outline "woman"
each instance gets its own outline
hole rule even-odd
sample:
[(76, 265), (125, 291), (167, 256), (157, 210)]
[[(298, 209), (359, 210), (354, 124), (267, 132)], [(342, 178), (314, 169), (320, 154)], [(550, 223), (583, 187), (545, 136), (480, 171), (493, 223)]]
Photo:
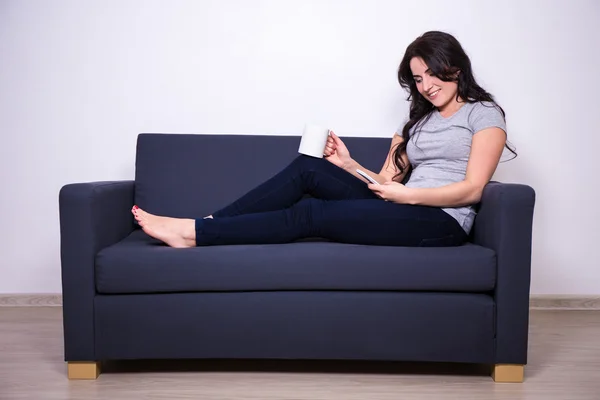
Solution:
[[(135, 206), (131, 209), (139, 224), (146, 233), (173, 247), (190, 247), (202, 245), (284, 243), (307, 237), (319, 237), (346, 243), (403, 246), (456, 246), (464, 243), (472, 227), (475, 214), (473, 206), (480, 201), (483, 189), (494, 173), (506, 143), (506, 128), (503, 110), (494, 102), (493, 97), (477, 84), (472, 73), (470, 60), (455, 37), (443, 32), (427, 32), (408, 46), (398, 71), (399, 84), (410, 93), (408, 98), (411, 102), (409, 118), (394, 134), (388, 155), (379, 174), (368, 170), (356, 162), (341, 139), (331, 131), (323, 159), (300, 156), (282, 171), (226, 207), (207, 217), (196, 219), (183, 219), (155, 216)], [(383, 185), (371, 184), (357, 173), (360, 168)], [(410, 176), (406, 184), (402, 183), (410, 170)]]

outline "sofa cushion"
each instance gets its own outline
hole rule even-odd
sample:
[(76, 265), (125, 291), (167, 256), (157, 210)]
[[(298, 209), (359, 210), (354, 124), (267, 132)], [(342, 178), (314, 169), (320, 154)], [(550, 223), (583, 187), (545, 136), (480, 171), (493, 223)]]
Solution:
[(458, 247), (423, 248), (355, 245), (321, 241), (306, 241), (273, 245), (238, 245), (199, 247), (187, 249), (177, 249), (171, 248), (149, 237), (142, 230), (136, 230), (124, 240), (99, 252), (96, 259), (96, 286), (98, 293), (142, 293), (208, 291), (314, 290), (382, 290), (483, 292), (494, 289), (496, 273), (496, 256), (492, 250), (469, 243)]

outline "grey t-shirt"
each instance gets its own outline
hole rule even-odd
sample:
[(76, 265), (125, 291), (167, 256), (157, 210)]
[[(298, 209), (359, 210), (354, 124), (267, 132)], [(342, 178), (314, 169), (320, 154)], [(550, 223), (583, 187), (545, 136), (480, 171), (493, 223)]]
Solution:
[[(444, 186), (464, 180), (471, 147), (472, 138), (475, 133), (490, 127), (497, 127), (503, 129), (506, 133), (506, 123), (499, 109), (491, 103), (485, 102), (465, 103), (458, 111), (448, 118), (443, 117), (436, 109), (429, 118), (415, 133), (415, 126), (411, 131), (406, 150), (409, 161), (413, 168), (407, 187), (422, 188), (432, 188)], [(441, 208), (457, 220), (464, 230), (469, 233), (472, 227), (476, 213), (473, 206), (450, 208)], [(397, 133), (401, 135), (404, 123), (398, 129)]]

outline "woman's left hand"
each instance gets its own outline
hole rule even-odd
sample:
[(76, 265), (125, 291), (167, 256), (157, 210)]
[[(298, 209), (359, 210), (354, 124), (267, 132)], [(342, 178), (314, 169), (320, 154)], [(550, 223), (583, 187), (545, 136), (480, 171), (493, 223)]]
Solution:
[(369, 189), (370, 189), (377, 195), (384, 200), (398, 203), (403, 204), (409, 203), (408, 197), (410, 192), (410, 188), (408, 188), (404, 185), (400, 183), (393, 181), (388, 181), (380, 185), (372, 184), (368, 184)]

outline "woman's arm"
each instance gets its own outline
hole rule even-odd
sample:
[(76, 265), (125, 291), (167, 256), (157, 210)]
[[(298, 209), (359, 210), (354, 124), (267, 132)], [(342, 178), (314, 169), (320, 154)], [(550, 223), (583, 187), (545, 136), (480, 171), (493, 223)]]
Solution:
[(463, 181), (436, 188), (408, 188), (402, 185), (392, 183), (379, 188), (377, 184), (368, 186), (384, 199), (404, 204), (421, 205), (437, 207), (457, 207), (475, 204), (480, 201), (483, 189), (493, 175), (499, 162), (506, 140), (506, 134), (502, 129), (493, 127), (478, 132), (473, 136), (470, 154), (465, 177)]

